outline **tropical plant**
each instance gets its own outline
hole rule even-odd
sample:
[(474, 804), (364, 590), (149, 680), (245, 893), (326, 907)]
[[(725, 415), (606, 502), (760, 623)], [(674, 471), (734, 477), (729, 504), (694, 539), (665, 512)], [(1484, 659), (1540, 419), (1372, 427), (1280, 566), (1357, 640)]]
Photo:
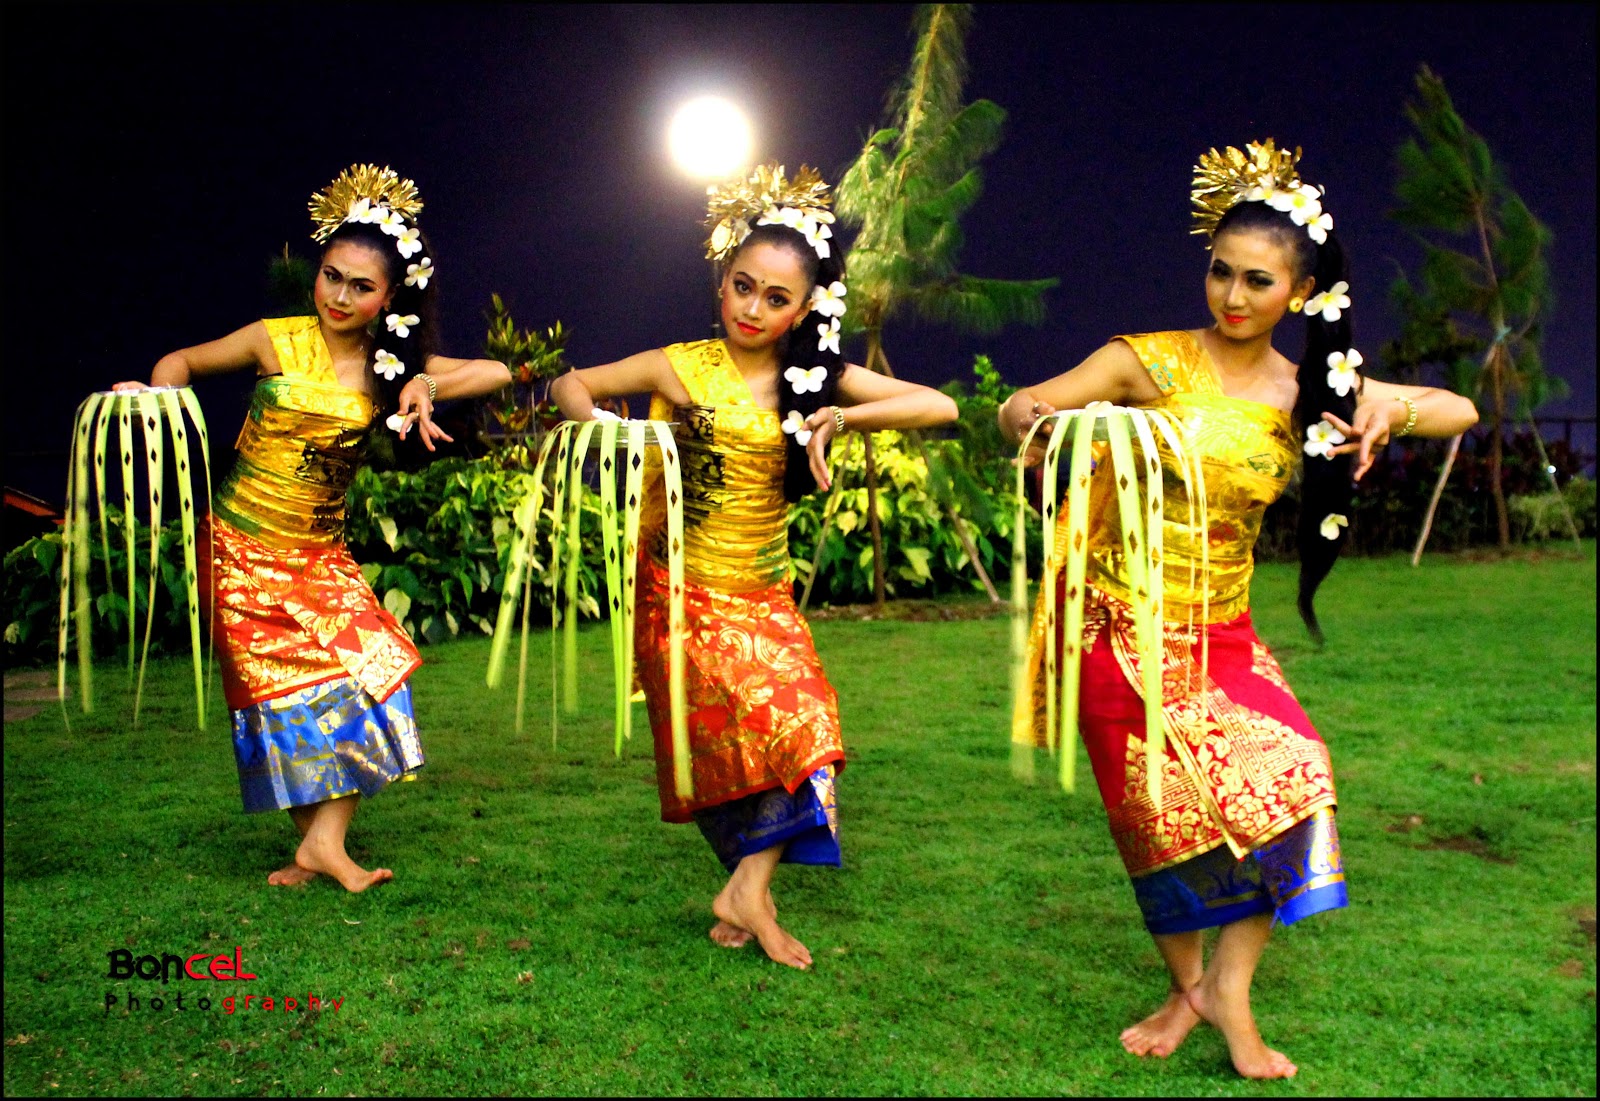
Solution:
[(485, 357), (507, 364), (513, 381), (481, 404), (481, 431), (487, 438), (510, 444), (523, 442), (560, 419), (559, 411), (548, 400), (546, 392), (550, 381), (572, 367), (565, 357), (565, 346), (570, 334), (559, 321), (542, 331), (518, 328), (499, 293), (493, 293), (487, 315), (488, 327), (485, 342)]
[[(1416, 133), (1400, 146), (1394, 218), (1416, 232), (1425, 253), (1417, 287), (1402, 272), (1390, 290), (1405, 319), (1405, 329), (1391, 350), (1392, 363), (1401, 370), (1431, 361), (1443, 364), (1454, 388), (1488, 403), (1491, 483), (1500, 547), (1509, 547), (1510, 529), (1501, 468), (1508, 425), (1564, 391), (1562, 381), (1546, 373), (1540, 352), (1540, 323), (1551, 302), (1545, 249), (1551, 236), (1508, 182), (1485, 141), (1457, 113), (1442, 80), (1424, 65), (1415, 78), (1417, 96), (1404, 110)], [(1459, 241), (1460, 249), (1440, 242)]]
[(267, 288), (274, 316), (310, 316), (316, 313), (313, 296), (316, 270), (310, 262), (302, 257), (293, 255), (285, 242), (281, 255), (270, 258), (267, 264)]
[[(1008, 575), (1016, 507), (1014, 483), (1008, 481), (992, 490), (975, 481), (967, 489), (979, 503), (971, 517), (950, 513), (938, 495), (929, 465), (963, 471), (977, 466), (960, 439), (927, 441), (923, 448), (914, 447), (903, 433), (886, 431), (878, 434), (875, 469), (880, 482), (876, 494), (868, 493), (865, 448), (851, 440), (834, 464), (834, 476), (840, 488), (831, 518), (823, 516), (829, 497), (813, 494), (790, 506), (789, 533), (792, 571), (799, 582), (806, 583), (816, 574), (807, 594), (832, 602), (855, 602), (877, 595), (876, 563), (884, 563), (884, 586), (894, 597), (927, 596), (982, 588), (972, 570), (972, 553), (992, 574)], [(1025, 509), (1030, 554), (1042, 554), (1036, 509)], [(875, 508), (888, 554), (880, 559), (870, 538), (870, 510)]]
[[(987, 99), (961, 103), (967, 72), (965, 40), (972, 21), (971, 4), (932, 4), (919, 6), (913, 19), (917, 38), (909, 68), (892, 100), (890, 124), (872, 134), (836, 189), (836, 207), (842, 222), (858, 229), (848, 256), (850, 308), (845, 320), (849, 330), (867, 335), (866, 368), (893, 376), (882, 335), (885, 325), (908, 306), (921, 319), (990, 334), (1013, 322), (1038, 323), (1044, 316), (1043, 295), (1057, 280), (1011, 280), (970, 276), (957, 270), (964, 238), (958, 222), (982, 194), (982, 173), (977, 163), (999, 144), (1005, 111)], [(868, 498), (877, 492), (871, 438), (865, 452)], [(881, 603), (885, 593), (882, 564), (875, 565), (875, 598)], [(881, 533), (874, 531), (875, 561), (882, 558)]]

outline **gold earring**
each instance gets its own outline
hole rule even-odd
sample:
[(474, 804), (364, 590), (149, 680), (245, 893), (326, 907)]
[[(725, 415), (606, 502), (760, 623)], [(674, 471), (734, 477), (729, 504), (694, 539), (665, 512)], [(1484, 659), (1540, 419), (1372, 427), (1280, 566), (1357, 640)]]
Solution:
[(1288, 304), (1289, 311), (1293, 313), (1299, 313), (1303, 309), (1304, 301), (1303, 297), (1296, 296), (1291, 298)]
[(798, 331), (798, 330), (804, 322), (806, 316), (804, 313), (798, 316), (791, 326), (791, 331)]

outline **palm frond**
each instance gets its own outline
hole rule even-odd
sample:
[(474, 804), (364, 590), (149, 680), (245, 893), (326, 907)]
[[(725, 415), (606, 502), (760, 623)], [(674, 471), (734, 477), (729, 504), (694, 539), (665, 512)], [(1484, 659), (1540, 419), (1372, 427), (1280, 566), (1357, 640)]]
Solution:
[(908, 147), (916, 144), (924, 127), (942, 127), (958, 110), (967, 75), (965, 41), (972, 22), (972, 6), (967, 4), (925, 4), (918, 7), (914, 19), (916, 38), (911, 65), (895, 99), (894, 114), (902, 120), (902, 143)]
[(920, 288), (909, 297), (919, 315), (928, 320), (983, 334), (993, 333), (1012, 323), (1039, 324), (1045, 316), (1044, 292), (1057, 285), (1057, 279), (1033, 280), (988, 279), (963, 275)]

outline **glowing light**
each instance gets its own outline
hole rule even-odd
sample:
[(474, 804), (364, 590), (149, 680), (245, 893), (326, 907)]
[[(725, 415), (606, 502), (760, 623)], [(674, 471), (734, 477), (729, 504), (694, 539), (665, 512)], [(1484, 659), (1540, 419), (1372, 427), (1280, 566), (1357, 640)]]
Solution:
[(728, 100), (715, 96), (703, 96), (685, 103), (676, 111), (669, 126), (668, 141), (671, 156), (681, 171), (694, 178), (710, 180), (726, 178), (748, 166), (753, 142), (751, 127), (744, 113)]

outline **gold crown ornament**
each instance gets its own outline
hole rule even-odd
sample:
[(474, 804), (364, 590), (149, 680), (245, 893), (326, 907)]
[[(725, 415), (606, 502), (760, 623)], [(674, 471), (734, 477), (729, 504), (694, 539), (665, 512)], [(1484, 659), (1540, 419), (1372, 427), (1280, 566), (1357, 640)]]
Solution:
[(707, 258), (719, 264), (728, 259), (757, 224), (783, 224), (800, 231), (822, 259), (829, 256), (834, 215), (827, 209), (831, 204), (828, 186), (816, 170), (803, 165), (791, 180), (782, 165), (771, 163), (755, 167), (748, 177), (708, 187), (707, 223), (710, 233), (706, 242)]
[(312, 195), (309, 205), (309, 213), (316, 227), (311, 236), (316, 242), (322, 243), (347, 221), (382, 223), (387, 231), (393, 232), (383, 219), (397, 217), (414, 221), (423, 208), (416, 186), (410, 179), (401, 178), (392, 168), (366, 164), (355, 164), (346, 169), (323, 190)]
[(1317, 190), (1301, 183), (1295, 168), (1302, 150), (1278, 149), (1269, 137), (1264, 143), (1249, 142), (1243, 152), (1231, 145), (1221, 152), (1214, 148), (1201, 156), (1195, 166), (1191, 196), (1195, 226), (1191, 233), (1212, 236), (1222, 216), (1241, 201), (1267, 201), (1276, 208), (1287, 198), (1308, 189), (1313, 195), (1321, 195)]

